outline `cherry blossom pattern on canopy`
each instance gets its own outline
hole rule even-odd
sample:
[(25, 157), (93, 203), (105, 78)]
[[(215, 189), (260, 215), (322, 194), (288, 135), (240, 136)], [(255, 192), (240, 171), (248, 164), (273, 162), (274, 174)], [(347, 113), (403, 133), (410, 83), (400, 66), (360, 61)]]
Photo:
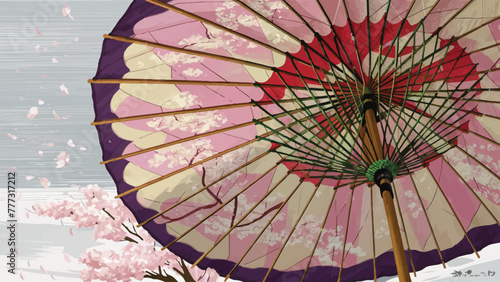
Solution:
[(381, 1), (302, 0), (284, 1), (149, 1), (135, 1), (122, 19), (104, 41), (102, 55), (96, 76), (91, 79), (97, 128), (103, 152), (103, 162), (117, 184), (119, 195), (143, 227), (161, 244), (193, 264), (216, 269), (221, 275), (244, 280), (359, 280), (395, 274), (388, 226), (382, 201), (365, 176), (369, 166), (363, 157), (360, 134), (363, 114), (362, 95), (370, 93), (377, 99), (378, 126), (385, 156), (400, 167), (393, 185), (397, 210), (410, 267), (414, 271), (481, 248), (500, 239), (498, 230), (500, 173), (498, 149), (500, 137), (494, 129), (500, 117), (499, 100), (499, 19), (500, 1), (491, 1), (491, 9), (484, 9), (480, 1)]

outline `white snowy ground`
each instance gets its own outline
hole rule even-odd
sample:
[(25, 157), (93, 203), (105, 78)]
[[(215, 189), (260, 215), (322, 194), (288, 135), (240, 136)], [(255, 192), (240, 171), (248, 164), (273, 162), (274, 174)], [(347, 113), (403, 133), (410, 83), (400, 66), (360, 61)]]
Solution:
[[(69, 222), (34, 216), (33, 213), (26, 217), (26, 209), (31, 210), (31, 206), (36, 202), (40, 201), (69, 199), (69, 195), (76, 199), (82, 199), (83, 196), (76, 187), (61, 189), (18, 189), (18, 198), (21, 191), (21, 196), (17, 203), (17, 221), (18, 229), (16, 243), (18, 250), (16, 275), (7, 272), (7, 240), (8, 231), (6, 227), (6, 212), (7, 208), (5, 198), (6, 193), (5, 189), (1, 189), (0, 206), (0, 263), (3, 267), (0, 271), (0, 281), (4, 282), (25, 281), (61, 281), (66, 282), (81, 281), (78, 274), (82, 267), (78, 262), (79, 255), (87, 248), (107, 248), (109, 244), (117, 243), (95, 242), (92, 238), (92, 230), (73, 228)], [(474, 254), (459, 257), (447, 263), (446, 270), (440, 265), (431, 266), (417, 272), (417, 277), (411, 276), (414, 281), (455, 281), (459, 282), (474, 281), (500, 281), (500, 244), (495, 244), (487, 247), (478, 253), (482, 257), (478, 260)], [(486, 277), (453, 277), (454, 271), (460, 271), (463, 275), (470, 270), (472, 275), (476, 274), (496, 272), (494, 276)], [(377, 281), (398, 281), (397, 277), (382, 277)], [(105, 189), (108, 193), (113, 194), (113, 189)], [(152, 281), (147, 278), (142, 281)]]

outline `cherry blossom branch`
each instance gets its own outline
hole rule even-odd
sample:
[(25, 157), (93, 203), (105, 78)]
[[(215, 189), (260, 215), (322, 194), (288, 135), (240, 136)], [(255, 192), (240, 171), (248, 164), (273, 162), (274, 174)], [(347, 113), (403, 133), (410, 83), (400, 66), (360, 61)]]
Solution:
[(180, 275), (182, 276), (185, 281), (186, 282), (195, 282), (194, 278), (192, 276), (189, 271), (188, 267), (186, 266), (185, 262), (181, 257), (179, 265), (180, 264), (183, 271), (182, 273), (179, 269), (178, 269), (174, 267), (173, 269)]
[(229, 226), (233, 226), (234, 225), (235, 217), (236, 219), (237, 209), (238, 203), (238, 199), (237, 196), (234, 200), (234, 208), (231, 221), (231, 225)]
[[(134, 235), (139, 238), (139, 239), (144, 240), (137, 232), (135, 229), (134, 225), (132, 225), (134, 229), (134, 232), (133, 232), (123, 223), (120, 224), (131, 234)], [(108, 216), (114, 220), (117, 220), (104, 208), (101, 209), (108, 215)], [(138, 242), (131, 238), (127, 236), (123, 239), (130, 242), (133, 242), (138, 243)]]
[(279, 203), (269, 209), (263, 213), (257, 218), (248, 223), (245, 224), (241, 224), (236, 227), (242, 227), (250, 225), (261, 219), (267, 215), (269, 213), (274, 210), (279, 208), (280, 207), (282, 203)]
[(162, 269), (159, 265), (158, 268), (158, 273), (150, 271), (146, 271), (147, 275), (143, 276), (146, 278), (156, 279), (157, 280), (169, 282), (177, 282), (177, 281), (173, 276), (169, 275), (165, 272), (165, 275), (163, 275)]

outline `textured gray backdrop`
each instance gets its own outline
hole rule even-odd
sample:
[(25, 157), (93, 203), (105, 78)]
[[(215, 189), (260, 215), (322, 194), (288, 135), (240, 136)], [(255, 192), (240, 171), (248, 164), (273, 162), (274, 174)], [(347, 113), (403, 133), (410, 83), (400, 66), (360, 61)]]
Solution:
[[(0, 114), (1, 134), (1, 163), (2, 171), (15, 167), (18, 172), (18, 187), (27, 188), (42, 188), (39, 177), (49, 179), (52, 188), (77, 186), (95, 183), (103, 187), (115, 186), (103, 165), (99, 165), (101, 154), (95, 129), (89, 124), (94, 118), (90, 86), (86, 80), (94, 76), (102, 44), (102, 34), (110, 32), (113, 27), (132, 1), (126, 0), (73, 1), (69, 0), (11, 1), (0, 0), (0, 44), (1, 110)], [(62, 152), (67, 152), (69, 157), (68, 166), (56, 168), (57, 156)], [(28, 119), (27, 115), (32, 107), (38, 107), (38, 114), (34, 119)], [(63, 16), (62, 11), (66, 3), (71, 9), (70, 15), (75, 19)], [(69, 95), (64, 95), (60, 88), (62, 84), (68, 88)], [(66, 144), (71, 139), (76, 147), (71, 147)], [(36, 177), (28, 181), (25, 176)], [(53, 111), (59, 116), (60, 120), (55, 118)], [(42, 100), (44, 104), (40, 106), (38, 100)], [(7, 134), (17, 136), (15, 140)], [(38, 152), (43, 151), (43, 157)]]

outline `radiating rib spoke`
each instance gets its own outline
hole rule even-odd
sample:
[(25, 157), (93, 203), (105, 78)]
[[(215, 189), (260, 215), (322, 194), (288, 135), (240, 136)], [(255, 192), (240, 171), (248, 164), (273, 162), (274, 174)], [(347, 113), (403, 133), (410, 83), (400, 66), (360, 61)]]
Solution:
[(441, 158), (454, 172), (460, 179), (468, 188), (471, 192), (476, 198), (480, 203), (487, 211), (493, 219), (497, 224), (498, 225), (500, 225), (500, 223), (498, 220), (488, 207), (487, 207), (479, 196), (472, 188), (468, 183), (458, 172), (455, 168), (455, 167), (450, 164), (448, 160), (442, 156), (441, 157)]
[(397, 189), (394, 186), (394, 181), (392, 184), (392, 189), (394, 193), (395, 197), (395, 201), (397, 204), (399, 217), (401, 221), (402, 227), (405, 236), (406, 246), (407, 244), (407, 249), (410, 260), (411, 266), (415, 277), (417, 276), (412, 256), (411, 249), (408, 238), (407, 230), (406, 229), (404, 220), (403, 215), (401, 211), (401, 206), (398, 197), (397, 193)]
[(443, 267), (446, 268), (446, 265), (443, 259), (442, 255), (441, 250), (438, 243), (432, 226), (430, 222), (429, 218), (427, 214), (427, 211), (423, 203), (414, 180), (413, 175), (412, 173), (410, 176), (410, 177), (412, 181), (414, 189), (416, 193), (420, 203), (425, 216), (433, 238), (435, 244), (438, 251), (439, 256), (441, 260)]
[(343, 248), (342, 249), (341, 262), (337, 281), (339, 282), (341, 281), (341, 277), (345, 255), (345, 250), (346, 246), (350, 220), (351, 211), (353, 199), (354, 192), (354, 188), (355, 187), (351, 186), (351, 197), (350, 197), (348, 213), (347, 219), (346, 228), (344, 236)]
[(462, 224), (448, 198), (442, 189), (440, 185), (433, 174), (428, 167), (426, 167), (428, 171), (428, 172), (432, 177), (438, 188), (442, 194), (444, 199), (445, 199), (452, 212), (454, 216), (464, 233), (464, 235), (466, 238), (477, 257), (477, 258), (481, 258), (480, 257), (474, 246), (469, 237), (466, 230)]
[(247, 186), (240, 190), (233, 196), (224, 203), (219, 205), (219, 207), (207, 215), (197, 223), (192, 226), (186, 231), (171, 242), (162, 248), (163, 251), (181, 239), (205, 221), (223, 208), (237, 197), (243, 193), (251, 187), (261, 179), (276, 168), (283, 160), (281, 160), (275, 164), (265, 172), (263, 173), (249, 184)]
[(268, 151), (267, 151), (238, 167), (227, 173), (221, 176), (217, 179), (206, 185), (197, 191), (186, 197), (181, 199), (181, 200), (166, 209), (159, 212), (153, 216), (142, 222), (137, 225), (137, 227), (143, 226), (144, 225), (162, 215), (175, 208), (188, 200), (204, 191), (227, 177), (244, 168), (259, 160), (264, 157), (270, 153), (272, 152)]
[(268, 270), (263, 280), (264, 281), (266, 281), (269, 275), (273, 269), (283, 251), (296, 228), (299, 222), (302, 218), (313, 198), (316, 194), (321, 183), (324, 178), (325, 173), (322, 178), (315, 186), (315, 188), (304, 207), (304, 208), (298, 217), (293, 226), (287, 237), (284, 241), (282, 246), (278, 252), (271, 266)]

